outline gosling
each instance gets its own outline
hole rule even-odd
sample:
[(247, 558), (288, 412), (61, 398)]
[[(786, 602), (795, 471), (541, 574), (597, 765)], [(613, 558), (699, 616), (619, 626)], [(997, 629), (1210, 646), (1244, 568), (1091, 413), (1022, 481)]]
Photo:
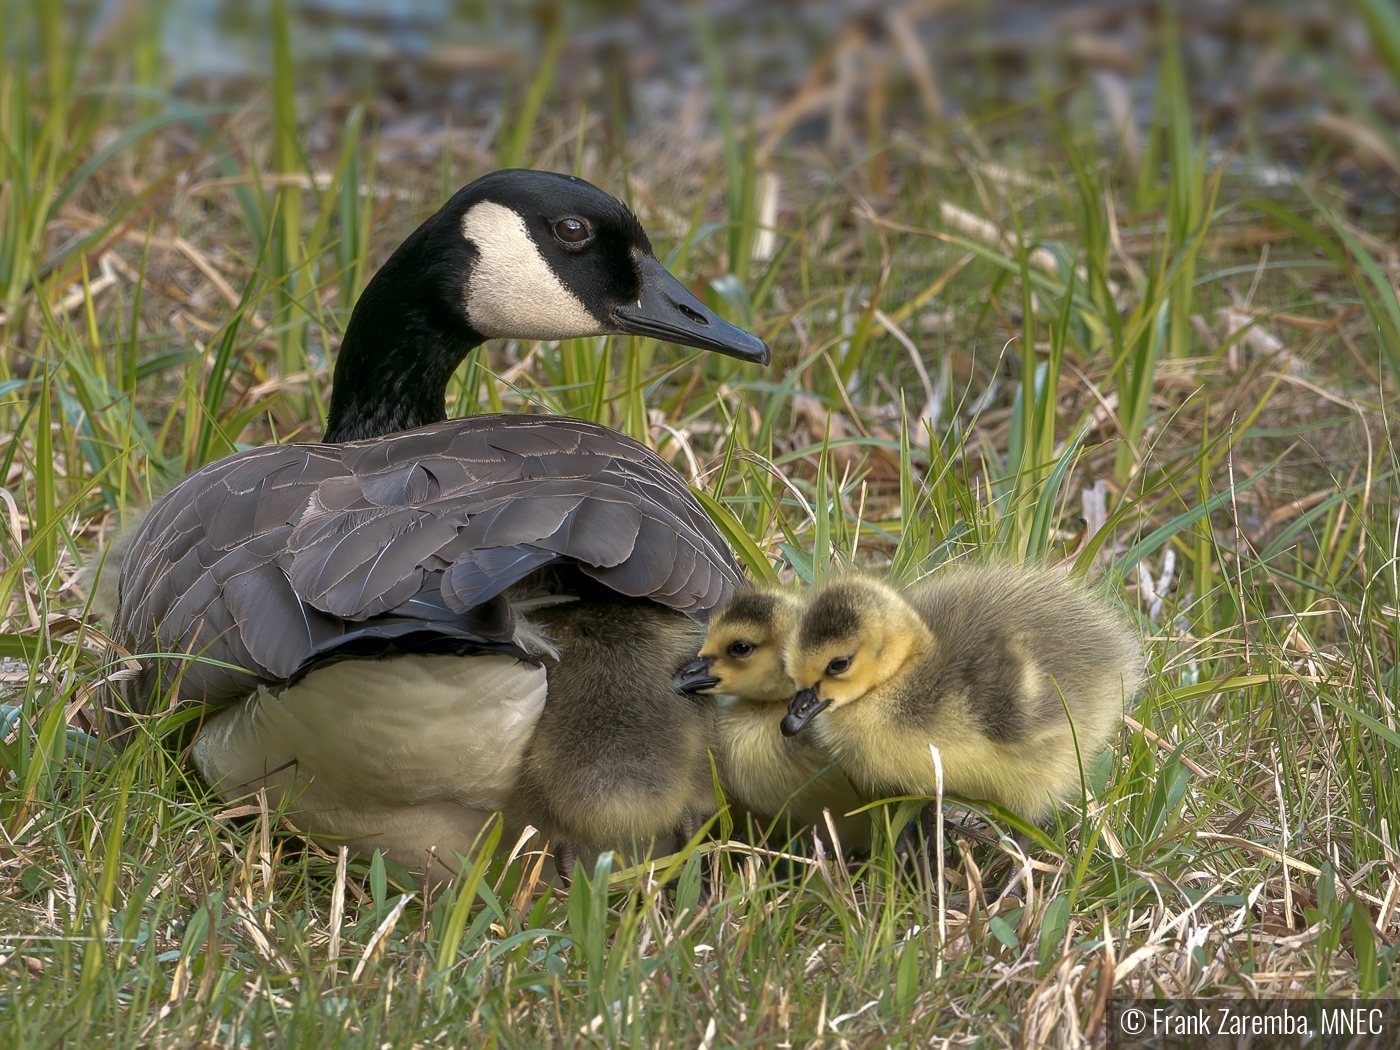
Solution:
[(830, 754), (809, 735), (786, 737), (781, 730), (784, 713), (797, 687), (782, 665), (783, 645), (801, 617), (804, 602), (794, 591), (774, 586), (757, 586), (737, 594), (728, 605), (714, 615), (698, 657), (677, 674), (674, 685), (687, 692), (716, 695), (717, 765), (727, 798), (767, 824), (778, 821), (790, 831), (798, 827), (825, 827), (823, 810), (830, 811), (843, 847), (869, 848), (871, 823), (867, 815), (844, 816), (864, 804), (844, 774), (836, 768)]
[(1079, 798), (1082, 763), (1104, 747), (1144, 678), (1140, 639), (1118, 612), (1059, 574), (1008, 567), (950, 569), (903, 592), (865, 576), (837, 579), (813, 596), (784, 653), (785, 664), (800, 690), (790, 703), (782, 731), (795, 735), (811, 722), (818, 744), (828, 748), (856, 786), (876, 796), (936, 793), (936, 775), (929, 744), (940, 749), (946, 792), (997, 803), (1034, 823), (1046, 820), (1060, 804)]
[(531, 622), (555, 647), (559, 656), (543, 656), (548, 678), (548, 696), (524, 757), (523, 768), (508, 821), (512, 826), (534, 825), (553, 843), (556, 868), (565, 880), (570, 878), (576, 856), (594, 857), (608, 850), (636, 859), (652, 848), (682, 847), (717, 809), (709, 756), (714, 740), (714, 714), (711, 700), (684, 694), (671, 683), (678, 669), (695, 653), (705, 628), (681, 614), (651, 603), (562, 604), (533, 612)]

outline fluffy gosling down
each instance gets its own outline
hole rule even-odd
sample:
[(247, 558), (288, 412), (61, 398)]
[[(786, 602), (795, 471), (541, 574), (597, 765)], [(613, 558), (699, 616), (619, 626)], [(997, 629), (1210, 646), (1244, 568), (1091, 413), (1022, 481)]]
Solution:
[(797, 688), (781, 662), (784, 644), (802, 616), (803, 602), (796, 592), (778, 587), (754, 587), (740, 592), (712, 617), (700, 655), (677, 674), (674, 684), (683, 691), (716, 695), (717, 764), (727, 798), (765, 822), (784, 817), (789, 827), (824, 827), (823, 810), (830, 810), (843, 845), (862, 847), (869, 845), (870, 820), (864, 815), (848, 818), (843, 815), (864, 804), (844, 774), (836, 768), (830, 754), (808, 734), (786, 737), (780, 729), (788, 704)]
[(808, 726), (857, 786), (877, 797), (895, 794), (936, 794), (936, 772), (929, 744), (940, 749), (946, 792), (995, 802), (1031, 821), (1044, 821), (1060, 803), (1079, 797), (1081, 764), (1104, 746), (1143, 680), (1141, 642), (1120, 613), (1061, 575), (1007, 566), (947, 570), (903, 592), (865, 576), (837, 579), (814, 594), (789, 641), (784, 661), (798, 687), (782, 729), (793, 735)]
[(554, 845), (556, 866), (565, 879), (571, 875), (575, 853), (589, 858), (609, 849), (636, 859), (654, 843), (661, 853), (684, 844), (716, 809), (709, 755), (715, 729), (711, 701), (676, 690), (671, 679), (699, 645), (703, 627), (682, 614), (649, 603), (569, 603), (537, 611), (531, 619), (558, 649), (558, 659), (545, 658), (549, 684), (547, 700), (526, 750), (510, 823), (535, 825)]

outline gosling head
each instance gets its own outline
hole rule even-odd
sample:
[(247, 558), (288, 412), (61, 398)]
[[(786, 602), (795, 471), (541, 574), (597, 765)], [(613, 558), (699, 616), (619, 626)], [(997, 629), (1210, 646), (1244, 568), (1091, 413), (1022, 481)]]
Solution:
[(755, 588), (738, 592), (726, 607), (712, 617), (704, 644), (697, 658), (681, 670), (674, 679), (676, 687), (686, 692), (725, 694), (752, 701), (786, 703), (797, 689), (782, 663), (783, 646), (801, 611), (801, 601), (794, 593), (774, 587)]
[(811, 598), (785, 649), (784, 664), (798, 691), (791, 701), (781, 727), (784, 735), (795, 735), (827, 707), (836, 710), (856, 702), (895, 676), (912, 660), (925, 655), (934, 645), (931, 634), (916, 611), (895, 589), (872, 579), (851, 576), (826, 585)]

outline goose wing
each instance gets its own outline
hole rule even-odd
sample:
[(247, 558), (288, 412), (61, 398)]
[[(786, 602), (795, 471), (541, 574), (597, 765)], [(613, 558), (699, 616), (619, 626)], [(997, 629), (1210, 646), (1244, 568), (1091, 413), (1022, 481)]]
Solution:
[(235, 454), (190, 475), (159, 500), (142, 524), (122, 564), (117, 642), (144, 658), (142, 672), (122, 689), (133, 710), (144, 710), (155, 693), (176, 686), (179, 697), (221, 701), (245, 695), (257, 685), (287, 681), (309, 662), (369, 641), (429, 636), (510, 651), (515, 625), (501, 592), (540, 566), (561, 558), (616, 592), (650, 599), (700, 619), (728, 598), (739, 579), (739, 570), (719, 532), (673, 469), (647, 448), (609, 429), (576, 419), (494, 415), (452, 420), (370, 441), (338, 445), (283, 445)]

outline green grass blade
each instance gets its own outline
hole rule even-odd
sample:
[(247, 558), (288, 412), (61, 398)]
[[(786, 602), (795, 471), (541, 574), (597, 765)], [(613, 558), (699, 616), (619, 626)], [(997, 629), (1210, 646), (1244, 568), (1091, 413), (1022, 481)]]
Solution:
[(771, 563), (735, 516), (724, 504), (704, 490), (692, 486), (691, 490), (704, 507), (708, 514), (738, 553), (741, 559), (756, 578), (766, 582), (778, 582), (777, 574)]
[(53, 431), (51, 414), (52, 388), (51, 365), (46, 360), (44, 375), (38, 393), (38, 407), (35, 440), (34, 477), (35, 481), (34, 526), (31, 547), (36, 573), (41, 581), (47, 580), (57, 563), (57, 543), (56, 528), (59, 519), (53, 448)]
[(558, 72), (559, 60), (566, 37), (566, 18), (562, 9), (548, 8), (551, 21), (537, 67), (515, 119), (509, 139), (499, 158), (499, 166), (503, 168), (515, 168), (523, 165), (530, 138), (547, 94)]

